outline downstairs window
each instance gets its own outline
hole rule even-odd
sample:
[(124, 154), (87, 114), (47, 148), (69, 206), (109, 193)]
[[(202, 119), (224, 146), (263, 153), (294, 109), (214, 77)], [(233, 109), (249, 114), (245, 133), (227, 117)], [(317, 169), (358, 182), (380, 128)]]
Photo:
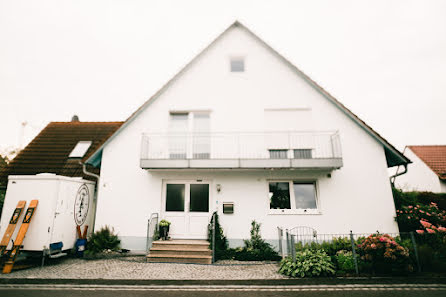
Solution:
[(317, 205), (316, 184), (315, 182), (285, 181), (278, 181), (276, 182), (269, 182), (269, 191), (270, 207), (271, 213), (315, 213), (318, 209)]

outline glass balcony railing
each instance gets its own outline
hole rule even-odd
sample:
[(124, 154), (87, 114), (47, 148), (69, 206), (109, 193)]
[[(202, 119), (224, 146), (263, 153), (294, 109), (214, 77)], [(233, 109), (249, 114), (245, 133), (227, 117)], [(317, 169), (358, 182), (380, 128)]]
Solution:
[(239, 133), (235, 132), (219, 133), (201, 133), (179, 134), (170, 133), (162, 134), (143, 134), (141, 150), (141, 167), (149, 169), (164, 168), (288, 168), (329, 168), (333, 169), (342, 167), (342, 159), (341, 146), (338, 132), (261, 132)]

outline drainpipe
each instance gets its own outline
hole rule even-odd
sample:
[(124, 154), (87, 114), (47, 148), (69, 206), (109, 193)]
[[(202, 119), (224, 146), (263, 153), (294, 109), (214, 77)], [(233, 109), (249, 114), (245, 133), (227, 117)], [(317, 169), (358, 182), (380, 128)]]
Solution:
[(81, 166), (82, 164), (82, 169), (84, 174), (95, 178), (98, 183), (100, 176), (98, 175), (87, 171), (86, 166), (86, 164), (81, 162), (80, 160), (79, 163)]
[[(404, 167), (404, 171), (400, 173), (398, 173), (400, 166), (400, 164), (398, 167), (395, 175), (390, 176), (390, 181), (392, 186), (394, 187), (394, 185), (396, 177), (400, 176), (401, 175), (406, 174), (408, 170), (408, 165), (407, 163), (403, 165)], [(404, 154), (407, 147), (408, 146), (406, 146), (403, 151), (402, 153)]]
[(87, 171), (86, 164), (79, 161), (79, 164), (82, 165), (82, 169), (84, 174), (88, 176), (90, 176), (96, 179), (95, 188), (94, 198), (95, 202), (94, 213), (93, 221), (93, 225), (91, 228), (92, 232), (94, 232), (95, 223), (96, 219), (97, 203), (97, 196), (99, 185), (99, 180), (100, 176), (91, 172)]
[(404, 165), (404, 171), (399, 173), (398, 174), (399, 167), (400, 166), (398, 166), (396, 174), (391, 176), (390, 179), (392, 186), (394, 186), (394, 184), (396, 177), (397, 177), (406, 173), (407, 173), (408, 169), (408, 164), (404, 164), (403, 167)]

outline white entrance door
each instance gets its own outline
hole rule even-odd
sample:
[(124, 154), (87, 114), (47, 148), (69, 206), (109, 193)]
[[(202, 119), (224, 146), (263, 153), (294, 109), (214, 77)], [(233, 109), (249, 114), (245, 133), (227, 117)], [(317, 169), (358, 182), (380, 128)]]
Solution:
[(171, 222), (169, 236), (175, 239), (207, 239), (207, 231), (210, 215), (210, 182), (184, 181), (165, 181), (163, 188), (163, 211), (162, 218)]

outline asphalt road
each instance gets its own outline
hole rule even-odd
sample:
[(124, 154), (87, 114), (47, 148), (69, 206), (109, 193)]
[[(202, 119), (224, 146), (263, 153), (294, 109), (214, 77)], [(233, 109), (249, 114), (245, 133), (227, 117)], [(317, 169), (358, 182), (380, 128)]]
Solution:
[(360, 296), (365, 297), (391, 296), (412, 297), (418, 296), (429, 297), (446, 296), (446, 285), (437, 285), (413, 286), (409, 285), (375, 285), (333, 286), (329, 285), (315, 286), (184, 286), (93, 286), (72, 286), (68, 285), (50, 286), (43, 285), (39, 286), (33, 285), (26, 285), (21, 288), (17, 285), (13, 286), (3, 285), (0, 286), (0, 296), (5, 297), (14, 297), (18, 296), (23, 297), (29, 296), (36, 297), (51, 297), (55, 296), (72, 297), (82, 296), (105, 297), (123, 296), (128, 297), (151, 296), (180, 297), (203, 297), (207, 296), (218, 297), (262, 297), (271, 296), (328, 297), (335, 297), (339, 296), (352, 297)]

